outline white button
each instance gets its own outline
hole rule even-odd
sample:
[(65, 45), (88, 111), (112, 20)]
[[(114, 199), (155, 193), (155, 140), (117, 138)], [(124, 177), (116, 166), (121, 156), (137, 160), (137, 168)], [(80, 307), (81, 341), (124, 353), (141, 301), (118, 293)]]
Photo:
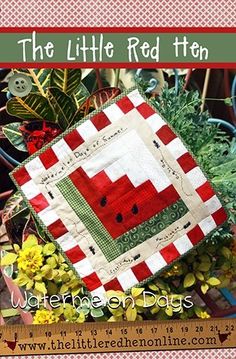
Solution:
[(30, 92), (32, 88), (32, 84), (31, 80), (28, 76), (24, 74), (16, 73), (9, 79), (8, 86), (10, 93), (14, 95), (15, 96), (22, 97), (27, 96)]

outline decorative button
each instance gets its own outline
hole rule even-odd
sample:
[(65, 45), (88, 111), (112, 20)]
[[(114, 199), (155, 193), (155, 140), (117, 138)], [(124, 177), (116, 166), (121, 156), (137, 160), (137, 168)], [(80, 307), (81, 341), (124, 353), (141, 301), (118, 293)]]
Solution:
[(22, 97), (27, 96), (30, 92), (32, 88), (32, 84), (31, 80), (28, 76), (24, 74), (20, 74), (16, 73), (9, 79), (8, 86), (10, 93), (14, 95), (15, 96)]

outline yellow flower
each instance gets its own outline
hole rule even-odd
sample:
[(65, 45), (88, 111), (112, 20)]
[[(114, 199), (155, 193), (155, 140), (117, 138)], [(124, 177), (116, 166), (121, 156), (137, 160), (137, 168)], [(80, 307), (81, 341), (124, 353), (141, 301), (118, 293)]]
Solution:
[(171, 267), (170, 270), (164, 272), (162, 276), (165, 278), (166, 278), (174, 276), (178, 276), (182, 274), (183, 272), (182, 268), (181, 263), (177, 263)]
[(202, 319), (206, 319), (210, 318), (210, 315), (205, 311), (201, 311), (203, 312), (199, 313), (198, 317), (200, 317)]
[(21, 270), (35, 273), (43, 264), (42, 248), (38, 245), (37, 245), (33, 247), (28, 247), (20, 251), (19, 254), (17, 261), (18, 265), (18, 269)]
[(45, 309), (39, 309), (41, 310), (37, 310), (34, 316), (33, 323), (34, 324), (49, 324), (56, 323), (59, 321), (59, 317), (56, 316), (52, 311)]

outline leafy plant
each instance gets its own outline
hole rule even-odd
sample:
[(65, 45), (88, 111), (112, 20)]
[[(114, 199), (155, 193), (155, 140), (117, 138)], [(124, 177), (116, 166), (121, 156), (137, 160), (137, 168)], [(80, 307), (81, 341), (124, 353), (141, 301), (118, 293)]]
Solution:
[[(29, 95), (23, 98), (19, 97), (14, 97), (9, 100), (6, 107), (9, 114), (17, 117), (23, 120), (33, 121), (38, 120), (45, 120), (57, 123), (63, 131), (64, 130), (78, 121), (90, 112), (116, 96), (120, 93), (119, 89), (109, 87), (90, 94), (86, 88), (81, 82), (82, 73), (80, 69), (55, 69), (51, 70), (47, 69), (19, 69), (14, 72), (22, 72), (30, 76), (33, 84), (33, 90)], [(19, 129), (15, 127), (15, 130)]]
[(5, 136), (11, 143), (15, 148), (21, 151), (27, 152), (27, 148), (22, 134), (19, 128), (21, 124), (22, 123), (16, 122), (12, 122), (14, 123), (10, 123), (2, 127), (3, 134), (5, 135)]
[(77, 295), (81, 290), (82, 286), (82, 282), (78, 279), (65, 261), (61, 254), (57, 251), (55, 246), (52, 242), (40, 245), (38, 239), (35, 235), (29, 235), (27, 239), (23, 243), (21, 248), (15, 244), (14, 249), (16, 253), (9, 252), (2, 258), (1, 263), (2, 266), (9, 266), (16, 262), (17, 268), (16, 277), (14, 281), (17, 285), (23, 287), (27, 290), (32, 290), (34, 295), (38, 295), (39, 297), (43, 294), (53, 295), (54, 294), (62, 294), (70, 291), (72, 295)]
[(81, 77), (82, 74), (80, 69), (53, 69), (51, 73), (50, 80), (50, 87), (56, 87), (69, 96), (73, 95), (78, 93), (80, 87)]
[(2, 222), (5, 223), (12, 219), (13, 217), (21, 215), (26, 212), (29, 213), (28, 207), (27, 206), (23, 199), (23, 198), (20, 192), (17, 191), (8, 199), (5, 205), (2, 216)]
[(209, 116), (208, 112), (201, 113), (201, 100), (197, 91), (182, 91), (177, 95), (174, 88), (164, 87), (160, 96), (151, 100), (153, 104), (164, 118), (165, 118), (182, 138), (196, 157), (201, 166), (205, 171), (214, 185), (216, 189), (222, 196), (225, 201), (230, 212), (230, 223), (236, 223), (236, 203), (235, 199), (236, 187), (236, 162), (235, 157), (236, 149), (235, 140), (231, 141), (227, 135), (216, 126), (206, 123)]
[(35, 93), (31, 93), (24, 98), (19, 97), (15, 97), (11, 99), (7, 102), (7, 109), (8, 113), (12, 115), (20, 118), (24, 120), (32, 120), (32, 119), (53, 121), (55, 118), (55, 114), (47, 98), (46, 98), (39, 94)]

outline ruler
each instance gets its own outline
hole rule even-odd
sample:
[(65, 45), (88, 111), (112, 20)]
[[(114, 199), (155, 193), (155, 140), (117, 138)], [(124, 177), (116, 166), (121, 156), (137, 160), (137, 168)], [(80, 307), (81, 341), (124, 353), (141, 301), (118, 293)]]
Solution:
[(110, 323), (106, 322), (77, 324), (73, 323), (62, 323), (47, 325), (17, 325), (11, 326), (5, 325), (0, 327), (0, 355), (25, 355), (48, 354), (112, 352), (137, 351), (157, 351), (189, 349), (236, 348), (236, 319), (229, 318), (219, 319), (214, 318), (209, 320), (192, 320), (154, 321)]

